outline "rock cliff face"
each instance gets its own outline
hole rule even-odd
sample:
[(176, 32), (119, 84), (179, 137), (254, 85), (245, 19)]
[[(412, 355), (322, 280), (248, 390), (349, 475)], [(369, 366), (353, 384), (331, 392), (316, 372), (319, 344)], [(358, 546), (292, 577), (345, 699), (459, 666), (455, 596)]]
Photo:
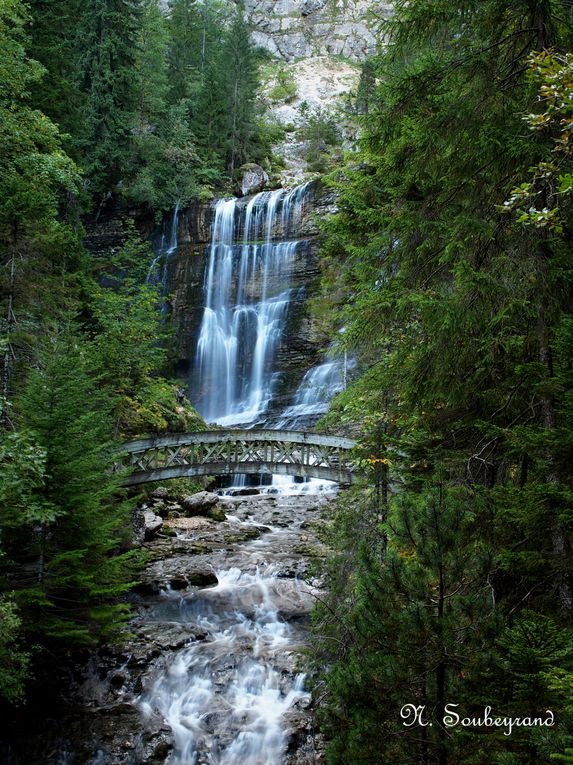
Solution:
[[(310, 240), (310, 245), (294, 259), (286, 278), (295, 295), (292, 302), (284, 338), (277, 352), (276, 365), (281, 374), (272, 408), (279, 410), (288, 404), (302, 376), (319, 359), (319, 351), (328, 339), (318, 336), (309, 315), (308, 300), (318, 285), (319, 270), (318, 263), (319, 233), (317, 221), (335, 210), (335, 201), (332, 194), (326, 191), (317, 182), (312, 191), (311, 200), (297, 229), (297, 237)], [(177, 376), (189, 380), (193, 368), (199, 328), (203, 311), (204, 297), (203, 290), (214, 209), (214, 204), (204, 203), (185, 211), (179, 220), (178, 247), (168, 261), (167, 291), (170, 295), (169, 309), (175, 338), (174, 363)], [(279, 218), (272, 238), (279, 241), (284, 236)], [(237, 204), (246, 207), (250, 197), (246, 197)]]
[(246, 11), (255, 29), (254, 40), (273, 54), (286, 61), (325, 55), (339, 55), (360, 61), (375, 50), (375, 32), (381, 21), (392, 14), (392, 3), (376, 0), (245, 0)]

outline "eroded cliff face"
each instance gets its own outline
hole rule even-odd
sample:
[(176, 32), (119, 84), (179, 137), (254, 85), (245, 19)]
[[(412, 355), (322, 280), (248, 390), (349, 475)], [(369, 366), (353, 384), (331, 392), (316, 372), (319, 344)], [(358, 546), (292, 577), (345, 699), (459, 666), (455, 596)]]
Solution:
[(328, 55), (342, 56), (359, 61), (375, 51), (376, 33), (381, 21), (392, 15), (392, 3), (375, 0), (246, 0), (245, 8), (254, 28), (254, 41), (284, 61), (291, 62), (297, 59)]

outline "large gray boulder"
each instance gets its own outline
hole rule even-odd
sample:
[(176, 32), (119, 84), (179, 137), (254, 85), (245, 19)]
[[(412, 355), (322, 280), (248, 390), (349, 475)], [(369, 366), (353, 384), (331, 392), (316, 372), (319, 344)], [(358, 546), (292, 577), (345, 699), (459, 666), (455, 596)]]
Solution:
[(152, 511), (147, 509), (143, 511), (144, 532), (145, 540), (149, 540), (155, 537), (160, 530), (163, 524), (163, 519)]
[(201, 515), (207, 515), (209, 510), (215, 507), (219, 501), (219, 495), (206, 491), (202, 491), (195, 494), (184, 497), (181, 504), (186, 516)]
[(241, 169), (242, 176), (240, 186), (241, 194), (244, 196), (255, 194), (263, 190), (269, 182), (269, 176), (265, 170), (258, 164), (251, 163), (243, 166)]

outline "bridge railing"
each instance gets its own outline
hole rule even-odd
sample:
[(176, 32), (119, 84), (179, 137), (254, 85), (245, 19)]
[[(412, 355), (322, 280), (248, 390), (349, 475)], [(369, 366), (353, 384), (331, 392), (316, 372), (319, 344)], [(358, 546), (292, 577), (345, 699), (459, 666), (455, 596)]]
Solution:
[(353, 482), (355, 470), (349, 452), (356, 444), (352, 439), (295, 431), (263, 430), (219, 430), (161, 436), (136, 440), (123, 444), (121, 466), (131, 468), (133, 472), (125, 483), (134, 484), (186, 475), (257, 473), (273, 472), (311, 477), (319, 477), (346, 483)]

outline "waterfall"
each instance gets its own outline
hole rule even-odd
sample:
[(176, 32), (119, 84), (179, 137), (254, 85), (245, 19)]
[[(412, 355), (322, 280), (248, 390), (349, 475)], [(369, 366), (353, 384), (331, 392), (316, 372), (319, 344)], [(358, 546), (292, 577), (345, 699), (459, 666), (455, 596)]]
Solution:
[[(178, 201), (172, 213), (168, 234), (166, 234), (165, 227), (165, 223), (163, 224), (160, 242), (154, 258), (149, 268), (146, 279), (146, 284), (154, 284), (161, 283), (162, 288), (162, 292), (165, 292), (167, 284), (168, 261), (170, 257), (178, 248), (178, 230), (180, 203)], [(159, 265), (162, 261), (162, 267), (159, 271)]]
[[(320, 417), (327, 412), (332, 398), (347, 387), (347, 373), (356, 367), (356, 361), (353, 357), (349, 358), (346, 352), (340, 357), (332, 348), (325, 361), (307, 371), (294, 396), (292, 404), (284, 409), (278, 420), (272, 423), (271, 427), (278, 429), (297, 430), (304, 430), (315, 424)], [(262, 490), (266, 493), (278, 494), (309, 493), (318, 493), (332, 491), (335, 485), (330, 481), (315, 479), (296, 480), (293, 476), (274, 475), (270, 486)]]
[(354, 368), (355, 364), (354, 359), (348, 360), (346, 356), (342, 359), (333, 359), (325, 362), (308, 370), (295, 394), (293, 403), (282, 412), (281, 423), (279, 427), (297, 429), (301, 423), (306, 427), (319, 416), (327, 412), (331, 401), (334, 396), (346, 388), (346, 377), (348, 370)]
[(308, 183), (289, 191), (283, 189), (257, 194), (245, 205), (243, 201), (233, 198), (218, 201), (215, 208), (204, 286), (204, 308), (197, 346), (194, 369), (194, 403), (207, 422), (228, 426), (253, 423), (266, 412), (272, 399), (277, 375), (275, 360), (283, 335), (289, 307), (294, 293), (289, 284), (289, 271), (296, 256), (306, 244), (305, 240), (294, 239), (293, 235), (302, 217)]

